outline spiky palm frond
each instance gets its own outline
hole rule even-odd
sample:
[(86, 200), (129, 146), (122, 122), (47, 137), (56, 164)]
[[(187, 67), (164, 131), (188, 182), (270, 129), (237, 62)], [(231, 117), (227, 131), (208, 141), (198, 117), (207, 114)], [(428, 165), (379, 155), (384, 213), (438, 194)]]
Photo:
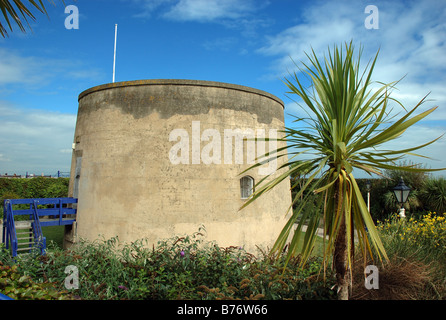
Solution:
[[(386, 253), (353, 174), (354, 168), (373, 174), (382, 174), (383, 170), (392, 169), (416, 171), (421, 169), (413, 166), (402, 167), (395, 164), (407, 155), (413, 155), (414, 151), (434, 143), (438, 138), (422, 145), (400, 150), (390, 150), (383, 148), (384, 144), (401, 136), (408, 128), (433, 112), (436, 107), (415, 115), (426, 97), (399, 119), (395, 120), (390, 107), (391, 102), (402, 105), (398, 100), (391, 98), (391, 93), (397, 82), (381, 85), (376, 90), (372, 86), (372, 75), (378, 56), (379, 51), (361, 73), (360, 68), (361, 49), (355, 60), (352, 41), (339, 49), (336, 45), (324, 60), (320, 61), (313, 50), (311, 54), (307, 54), (310, 64), (303, 64), (304, 68), (299, 70), (311, 80), (311, 87), (305, 88), (297, 72), (283, 82), (290, 89), (289, 94), (297, 95), (303, 102), (301, 106), (309, 116), (305, 118), (296, 118), (295, 123), (299, 129), (284, 128), (287, 147), (265, 157), (286, 156), (287, 151), (289, 159), (282, 167), (286, 171), (273, 179), (256, 186), (255, 192), (243, 207), (247, 206), (263, 194), (291, 175), (296, 174), (305, 177), (304, 182), (296, 181), (292, 187), (300, 186), (293, 199), (293, 204), (297, 205), (272, 248), (272, 252), (281, 252), (289, 241), (288, 259), (297, 254), (299, 243), (303, 243), (301, 254), (305, 262), (310, 255), (317, 235), (318, 222), (323, 218), (325, 234), (329, 236), (325, 246), (324, 258), (333, 257), (339, 235), (345, 233), (345, 245), (347, 252), (347, 267), (351, 270), (353, 244), (355, 240), (355, 231), (362, 251), (371, 254), (373, 247), (380, 259), (387, 258)], [(317, 203), (323, 214), (316, 211), (303, 210), (312, 193), (319, 196)], [(303, 240), (301, 232), (304, 222), (308, 224)], [(427, 172), (441, 169), (422, 169)], [(304, 158), (305, 153), (311, 155)]]
[[(21, 31), (25, 33), (25, 24), (27, 24), (29, 29), (30, 27), (28, 20), (29, 19), (35, 20), (35, 15), (30, 11), (34, 8), (46, 15), (48, 15), (46, 8), (42, 0), (28, 0), (29, 4), (25, 4), (23, 0), (0, 0), (0, 9), (7, 25), (7, 26), (11, 32), (13, 30), (12, 26), (12, 22), (16, 23)], [(0, 34), (4, 37), (8, 35), (7, 29), (5, 24), (0, 21)], [(54, 4), (53, 0), (49, 0), (50, 3)]]

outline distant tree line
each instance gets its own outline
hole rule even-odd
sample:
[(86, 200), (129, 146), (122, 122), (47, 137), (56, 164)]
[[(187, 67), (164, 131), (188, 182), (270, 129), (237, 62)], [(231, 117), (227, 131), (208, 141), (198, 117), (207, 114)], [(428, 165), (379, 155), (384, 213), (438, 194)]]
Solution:
[[(367, 204), (367, 182), (370, 181), (370, 211), (372, 216), (375, 221), (379, 220), (382, 221), (399, 210), (400, 205), (396, 200), (393, 189), (399, 182), (402, 177), (406, 185), (410, 187), (411, 191), (408, 200), (405, 205), (406, 213), (408, 215), (417, 217), (428, 212), (434, 212), (441, 214), (446, 212), (446, 179), (443, 177), (437, 177), (425, 172), (411, 172), (396, 170), (386, 170), (383, 177), (378, 178), (362, 179), (357, 179), (357, 183)], [(299, 188), (299, 184), (304, 183), (305, 178), (299, 180), (300, 177), (291, 177), (292, 183), (297, 183), (297, 187), (293, 192), (293, 198)], [(305, 210), (314, 210), (316, 207), (314, 203), (310, 203)]]
[(49, 198), (68, 197), (68, 192), (69, 178), (60, 178), (56, 179), (43, 177), (36, 177), (31, 179), (18, 179), (0, 178), (0, 196), (1, 206), (0, 213), (2, 213), (4, 199), (15, 199), (38, 198)]
[(55, 179), (43, 177), (37, 177), (30, 179), (14, 179), (0, 178), (0, 199), (10, 199), (33, 198), (48, 198), (67, 197), (68, 193), (69, 178), (61, 178)]

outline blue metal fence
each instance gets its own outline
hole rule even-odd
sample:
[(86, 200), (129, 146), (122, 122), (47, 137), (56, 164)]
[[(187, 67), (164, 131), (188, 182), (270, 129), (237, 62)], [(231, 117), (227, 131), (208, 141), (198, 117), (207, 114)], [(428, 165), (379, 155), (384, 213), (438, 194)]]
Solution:
[(19, 243), (17, 238), (16, 223), (16, 217), (21, 216), (25, 216), (31, 224), (32, 232), (35, 244), (28, 249), (38, 248), (43, 255), (46, 248), (46, 241), (42, 233), (41, 227), (49, 226), (70, 225), (75, 221), (77, 210), (73, 205), (77, 203), (77, 198), (66, 198), (50, 198), (28, 199), (6, 199), (3, 204), (4, 212), (3, 229), (2, 242), (6, 244), (6, 249), (12, 248), (12, 255), (16, 257)]
[(11, 298), (10, 297), (5, 295), (1, 293), (0, 294), (0, 300), (15, 300)]

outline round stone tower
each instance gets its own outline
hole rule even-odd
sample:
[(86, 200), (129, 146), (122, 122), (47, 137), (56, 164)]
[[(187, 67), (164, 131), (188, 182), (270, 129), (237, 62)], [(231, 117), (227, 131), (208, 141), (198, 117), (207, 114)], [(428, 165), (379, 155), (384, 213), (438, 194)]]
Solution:
[(290, 183), (285, 181), (244, 209), (239, 210), (251, 193), (256, 183), (270, 173), (276, 174), (284, 159), (280, 158), (241, 174), (255, 162), (255, 158), (282, 146), (284, 142), (267, 141), (263, 139), (281, 137), (284, 124), (284, 106), (281, 100), (266, 92), (243, 86), (216, 82), (189, 80), (142, 80), (101, 85), (82, 92), (79, 97), (79, 106), (73, 146), (70, 186), (70, 196), (78, 198), (77, 223), (64, 235), (68, 246), (80, 237), (93, 240), (101, 236), (108, 238), (118, 236), (118, 240), (128, 242), (146, 238), (150, 244), (178, 235), (193, 234), (201, 226), (205, 227), (208, 240), (216, 241), (220, 246), (243, 246), (248, 250), (255, 250), (256, 246), (270, 247), (286, 221), (286, 214), (291, 202)]

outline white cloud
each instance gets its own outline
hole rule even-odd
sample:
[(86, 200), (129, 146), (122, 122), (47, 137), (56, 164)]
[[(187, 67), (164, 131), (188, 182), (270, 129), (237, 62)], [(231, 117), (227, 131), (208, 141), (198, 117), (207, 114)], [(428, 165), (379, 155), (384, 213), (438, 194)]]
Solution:
[[(403, 137), (387, 145), (390, 149), (395, 148), (399, 149), (425, 143), (436, 138), (446, 132), (446, 70), (446, 2), (429, 0), (425, 1), (397, 1), (387, 2), (377, 1), (373, 3), (379, 8), (379, 30), (365, 29), (364, 20), (369, 15), (364, 13), (365, 7), (371, 3), (364, 1), (317, 1), (309, 3), (299, 16), (298, 22), (275, 34), (267, 37), (265, 45), (257, 50), (259, 54), (275, 58), (271, 66), (271, 73), (264, 78), (290, 77), (288, 72), (298, 71), (290, 57), (302, 68), (301, 61), (308, 62), (305, 53), (313, 49), (318, 57), (323, 57), (334, 44), (341, 44), (353, 40), (357, 49), (361, 45), (364, 49), (362, 59), (364, 65), (380, 50), (378, 60), (373, 73), (373, 81), (390, 82), (404, 78), (393, 92), (392, 97), (400, 100), (407, 109), (411, 109), (429, 92), (428, 100), (419, 108), (419, 112), (438, 106), (437, 110), (424, 120), (408, 130)], [(433, 168), (446, 167), (446, 138), (443, 139), (420, 151), (421, 154), (429, 156), (437, 160), (428, 160), (417, 157), (408, 157), (415, 162), (422, 162)], [(285, 112), (300, 116), (306, 115), (294, 102), (286, 105)], [(395, 111), (404, 112), (398, 105), (394, 104)], [(293, 126), (291, 117), (288, 117), (289, 126)], [(300, 99), (296, 95), (293, 99)]]
[(71, 160), (71, 154), (64, 151), (70, 149), (73, 138), (76, 119), (76, 115), (53, 112), (45, 110), (34, 110), (20, 109), (13, 105), (4, 101), (0, 101), (0, 148), (2, 151), (2, 156), (0, 156), (0, 172), (4, 172), (22, 174), (26, 172), (44, 173), (53, 174), (56, 170), (69, 171)]
[[(87, 63), (80, 60), (61, 59), (44, 56), (40, 57), (28, 55), (17, 50), (8, 50), (0, 47), (0, 91), (4, 100), (0, 100), (0, 148), (2, 155), (0, 159), (0, 172), (11, 172), (23, 175), (26, 171), (40, 173), (44, 171), (50, 175), (59, 170), (68, 171), (71, 160), (70, 153), (59, 151), (71, 148), (76, 120), (76, 115), (45, 110), (45, 107), (49, 109), (67, 108), (67, 105), (72, 105), (69, 101), (55, 102), (58, 93), (71, 94), (71, 84), (79, 85), (80, 80), (102, 78), (102, 73), (95, 68), (87, 68)], [(39, 102), (42, 98), (49, 102)], [(22, 108), (25, 104), (29, 108)]]
[[(293, 72), (297, 70), (290, 57), (301, 67), (301, 61), (308, 62), (304, 52), (310, 52), (312, 47), (319, 58), (326, 54), (328, 47), (353, 40), (357, 48), (361, 45), (364, 49), (362, 60), (364, 65), (380, 50), (378, 61), (373, 74), (373, 80), (387, 82), (398, 80), (405, 77), (397, 86), (399, 90), (394, 92), (394, 97), (402, 99), (403, 105), (413, 106), (430, 91), (429, 98), (434, 100), (436, 105), (442, 106), (436, 111), (436, 120), (446, 120), (446, 94), (444, 90), (446, 86), (446, 2), (433, 1), (377, 2), (379, 13), (379, 30), (365, 29), (364, 20), (369, 15), (364, 13), (364, 9), (368, 3), (361, 1), (326, 1), (324, 2), (314, 2), (301, 13), (299, 23), (267, 38), (264, 46), (259, 49), (258, 53), (276, 58), (271, 67), (270, 78), (287, 77), (289, 71)], [(431, 107), (433, 103), (426, 103), (423, 108)]]
[(41, 87), (49, 84), (56, 79), (59, 83), (61, 78), (90, 79), (99, 79), (103, 76), (102, 72), (95, 68), (88, 68), (83, 61), (75, 60), (71, 60), (48, 58), (24, 55), (18, 52), (0, 48), (0, 55), (2, 58), (0, 61), (0, 86), (11, 85), (24, 84), (30, 87)]
[(6, 155), (3, 154), (0, 154), (0, 160), (1, 162), (12, 161), (8, 158), (4, 156)]
[(212, 40), (206, 41), (203, 45), (203, 47), (207, 50), (212, 51), (214, 50), (229, 51), (238, 43), (238, 39), (234, 37), (226, 37), (224, 38), (217, 38)]
[(244, 0), (245, 1), (235, 0), (131, 0), (140, 7), (140, 12), (135, 16), (145, 18), (152, 16), (155, 11), (161, 11), (161, 16), (170, 20), (183, 21), (187, 21), (210, 22), (222, 19), (228, 19), (232, 20), (242, 18), (255, 11), (266, 3), (264, 1)]
[(140, 12), (134, 17), (144, 18), (148, 18), (155, 15), (170, 21), (183, 22), (217, 23), (229, 29), (238, 30), (241, 35), (248, 38), (252, 38), (258, 35), (258, 29), (271, 25), (272, 21), (264, 15), (259, 14), (260, 10), (270, 5), (270, 1), (266, 0), (163, 0), (129, 0), (139, 6)]
[(280, 56), (273, 65), (272, 69), (274, 76), (287, 74), (287, 68), (295, 68), (291, 61), (290, 57), (297, 63), (306, 60), (305, 53), (313, 49), (318, 56), (326, 52), (327, 47), (350, 40), (354, 32), (361, 27), (361, 21), (357, 18), (362, 16), (361, 7), (356, 4), (347, 6), (339, 7), (338, 2), (328, 1), (326, 2), (316, 2), (312, 5), (306, 6), (299, 16), (299, 22), (295, 25), (290, 27), (275, 35), (267, 37), (267, 44), (258, 50), (259, 53), (271, 56)]
[[(419, 124), (421, 125), (415, 125), (409, 128), (402, 136), (395, 140), (388, 142), (379, 149), (398, 150), (402, 150), (408, 148), (425, 144), (441, 136), (446, 133), (445, 129), (446, 128)], [(414, 153), (431, 158), (427, 159), (423, 157), (409, 155), (405, 158), (413, 163), (419, 163), (424, 165), (428, 168), (445, 168), (446, 166), (444, 159), (446, 159), (446, 137), (442, 137), (434, 143), (424, 148), (414, 151)], [(439, 173), (444, 175), (444, 171)]]
[(13, 83), (20, 83), (35, 84), (40, 82), (44, 80), (44, 76), (42, 74), (42, 68), (39, 64), (36, 58), (30, 57), (25, 57), (18, 55), (12, 53), (4, 49), (0, 49), (0, 54), (2, 58), (0, 61), (0, 85), (8, 84)]
[(248, 0), (244, 1), (232, 0), (180, 0), (177, 4), (170, 9), (164, 16), (169, 19), (183, 21), (190, 21), (207, 22), (222, 19), (239, 19), (243, 17), (248, 13), (255, 11), (255, 2)]
[(135, 15), (135, 17), (143, 18), (147, 18), (151, 17), (153, 12), (161, 7), (165, 5), (171, 4), (175, 2), (175, 0), (131, 0), (131, 3), (132, 2), (139, 6), (140, 9), (138, 14)]

